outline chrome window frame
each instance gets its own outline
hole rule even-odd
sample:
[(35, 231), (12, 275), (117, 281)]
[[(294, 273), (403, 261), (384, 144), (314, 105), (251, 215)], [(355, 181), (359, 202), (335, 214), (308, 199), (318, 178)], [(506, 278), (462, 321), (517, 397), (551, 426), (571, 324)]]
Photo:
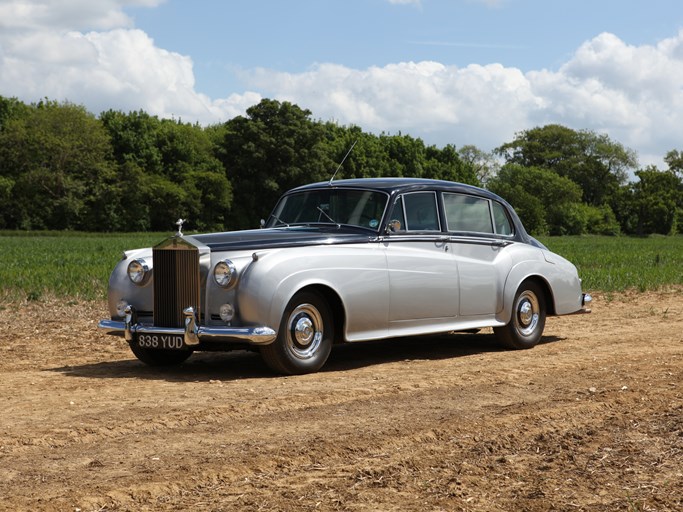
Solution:
[[(498, 232), (493, 209), (494, 200), (488, 198), (475, 195), (458, 192), (442, 191), (441, 198), (443, 205), (443, 214), (447, 232), (452, 233), (468, 233), (487, 236), (497, 236), (507, 238), (515, 238), (515, 226), (507, 210), (503, 204), (497, 201), (494, 202), (500, 206), (509, 226), (511, 230), (511, 234), (506, 234)], [(486, 203), (488, 208), (488, 214), (491, 227), (491, 231), (462, 230), (458, 229), (451, 229), (449, 218), (446, 206), (447, 201), (446, 196), (458, 196), (472, 198), (478, 201), (482, 201)]]
[[(403, 214), (403, 220), (406, 225), (401, 227), (400, 233), (441, 233), (442, 231), (441, 213), (438, 195), (436, 191), (430, 190), (418, 190), (414, 191), (404, 192), (400, 193), (393, 207), (394, 209), (398, 200), (400, 200)], [(404, 197), (417, 194), (426, 195), (432, 195), (434, 202), (434, 211), (436, 216), (437, 228), (435, 229), (410, 229), (408, 223), (407, 209)], [(392, 209), (391, 215), (393, 216), (394, 210)]]

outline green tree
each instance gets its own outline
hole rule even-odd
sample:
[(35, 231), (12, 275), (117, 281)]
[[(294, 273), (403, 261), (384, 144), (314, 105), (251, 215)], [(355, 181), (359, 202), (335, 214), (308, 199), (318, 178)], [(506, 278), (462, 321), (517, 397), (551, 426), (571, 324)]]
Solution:
[(500, 165), (493, 152), (488, 153), (481, 150), (473, 145), (463, 145), (458, 151), (461, 161), (470, 166), (474, 172), (479, 183), (486, 184), (488, 180), (495, 176), (500, 169)]
[(513, 164), (503, 166), (497, 176), (488, 181), (487, 187), (505, 199), (514, 207), (527, 230), (534, 235), (543, 235), (582, 234), (586, 227), (585, 213), (581, 209), (581, 191), (578, 185), (567, 178), (559, 176), (550, 170)]
[(2, 130), (7, 122), (12, 119), (16, 119), (26, 115), (30, 110), (29, 106), (20, 101), (16, 98), (6, 98), (0, 95), (0, 131)]
[(586, 232), (590, 234), (615, 236), (621, 233), (620, 225), (613, 210), (609, 205), (593, 206), (581, 204), (586, 220)]
[(683, 178), (683, 152), (676, 150), (670, 150), (666, 155), (664, 159), (668, 166), (670, 171), (671, 171)]
[(111, 137), (114, 157), (117, 163), (120, 180), (125, 186), (118, 190), (121, 208), (117, 217), (122, 230), (142, 229), (169, 230), (178, 217), (189, 218), (189, 227), (198, 230), (222, 230), (232, 199), (232, 189), (220, 160), (216, 157), (215, 130), (173, 120), (163, 120), (140, 111), (126, 114), (111, 110), (102, 114), (100, 118)]
[(550, 170), (561, 176), (569, 178), (581, 187), (583, 201), (589, 205), (598, 206), (608, 203), (610, 199), (627, 180), (629, 170), (637, 169), (637, 158), (635, 152), (612, 140), (606, 135), (587, 130), (576, 131), (560, 125), (553, 124), (542, 127), (538, 127), (518, 133), (514, 140), (499, 147), (496, 152), (503, 157), (507, 163), (513, 163), (528, 167), (536, 167)]
[(617, 202), (618, 207), (616, 213), (624, 230), (629, 234), (646, 235), (655, 233), (664, 235), (673, 234), (680, 228), (683, 205), (683, 180), (670, 170), (662, 172), (653, 166), (635, 173), (639, 180), (623, 188)]
[(161, 129), (161, 121), (156, 117), (148, 114), (141, 110), (135, 112), (125, 113), (118, 111), (110, 110), (100, 114), (100, 120), (109, 134), (114, 157), (119, 165), (131, 163), (148, 173), (163, 174), (162, 156), (159, 146), (159, 133)]
[(428, 146), (425, 151), (424, 177), (428, 178), (459, 182), (479, 186), (482, 184), (476, 165), (462, 159), (460, 154), (453, 145), (447, 145), (441, 149), (434, 146)]
[(229, 229), (240, 229), (258, 226), (259, 219), (267, 216), (282, 193), (291, 188), (309, 182), (329, 179), (335, 167), (328, 154), (324, 152), (326, 134), (324, 124), (313, 122), (310, 118), (311, 112), (290, 103), (266, 99), (248, 109), (245, 116), (239, 116), (225, 123), (225, 132), (220, 152), (227, 175), (237, 193), (226, 223)]
[(104, 221), (101, 217), (105, 212), (108, 199), (107, 188), (101, 184), (112, 183), (115, 177), (110, 158), (110, 144), (106, 133), (97, 119), (82, 107), (67, 103), (59, 103), (46, 100), (32, 106), (21, 116), (7, 120), (0, 134), (0, 174), (3, 178), (4, 188), (11, 186), (11, 197), (4, 211), (4, 222), (7, 227), (26, 229), (95, 229)]
[(336, 172), (335, 179), (365, 178), (395, 176), (391, 163), (387, 158), (381, 143), (380, 138), (372, 134), (364, 133), (359, 126), (344, 127), (331, 123), (324, 124), (325, 136), (321, 150), (326, 156), (329, 172), (322, 179), (329, 179)]

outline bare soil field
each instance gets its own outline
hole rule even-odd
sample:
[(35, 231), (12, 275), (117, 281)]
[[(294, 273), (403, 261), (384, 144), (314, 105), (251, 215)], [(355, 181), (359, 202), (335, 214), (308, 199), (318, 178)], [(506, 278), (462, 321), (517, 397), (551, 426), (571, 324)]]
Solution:
[(297, 377), (274, 376), (254, 353), (195, 354), (182, 366), (162, 370), (149, 368), (135, 360), (123, 340), (98, 333), (95, 323), (106, 315), (104, 303), (51, 301), (4, 305), (0, 310), (0, 510), (55, 511), (165, 511), (169, 510), (242, 511), (342, 510), (347, 511), (683, 511), (683, 288), (653, 293), (597, 294), (592, 315), (549, 318), (542, 344), (529, 351), (500, 351), (491, 332), (337, 346), (322, 373)]

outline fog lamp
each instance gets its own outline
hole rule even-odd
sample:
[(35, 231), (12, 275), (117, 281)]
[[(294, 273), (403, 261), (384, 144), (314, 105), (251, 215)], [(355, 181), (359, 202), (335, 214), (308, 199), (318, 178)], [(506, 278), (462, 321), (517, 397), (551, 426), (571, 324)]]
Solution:
[(219, 314), (221, 319), (225, 322), (229, 322), (233, 319), (234, 315), (234, 308), (231, 304), (227, 303), (220, 306)]
[(124, 317), (126, 316), (125, 309), (129, 306), (128, 302), (124, 300), (120, 300), (117, 304), (116, 307), (116, 311), (118, 316), (120, 317)]

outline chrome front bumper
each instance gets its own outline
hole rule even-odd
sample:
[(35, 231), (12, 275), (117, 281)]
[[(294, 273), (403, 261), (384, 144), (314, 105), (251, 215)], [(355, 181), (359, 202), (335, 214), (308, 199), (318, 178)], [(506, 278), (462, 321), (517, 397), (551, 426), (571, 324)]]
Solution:
[(254, 345), (266, 345), (271, 343), (275, 340), (277, 333), (269, 327), (230, 327), (198, 326), (193, 308), (186, 308), (183, 312), (185, 319), (185, 328), (161, 327), (138, 323), (136, 311), (129, 305), (125, 311), (126, 315), (124, 321), (110, 320), (101, 320), (97, 327), (111, 334), (123, 335), (127, 342), (135, 341), (135, 334), (153, 334), (183, 336), (185, 345), (189, 347), (196, 347), (202, 342), (233, 342), (246, 343)]

